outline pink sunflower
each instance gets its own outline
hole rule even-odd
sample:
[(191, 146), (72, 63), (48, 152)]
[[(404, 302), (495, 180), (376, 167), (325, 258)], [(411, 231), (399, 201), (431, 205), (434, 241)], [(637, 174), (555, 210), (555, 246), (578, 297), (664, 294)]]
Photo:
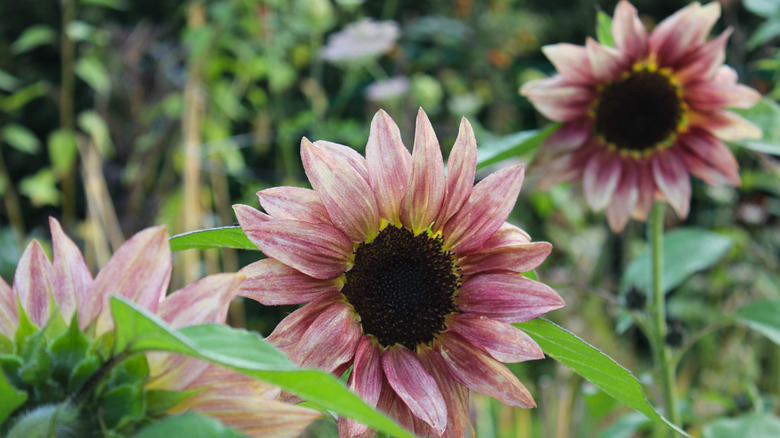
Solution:
[(533, 168), (541, 175), (539, 188), (548, 188), (560, 182), (582, 179), (585, 198), (593, 210), (605, 209), (612, 230), (621, 231), (630, 217), (645, 221), (654, 200), (667, 201), (681, 219), (687, 217), (691, 193), (690, 173), (710, 184), (740, 184), (737, 161), (723, 141), (761, 137), (758, 127), (724, 108), (750, 108), (761, 96), (753, 89), (737, 83), (736, 71), (723, 64), (725, 45), (733, 29), (728, 29), (712, 40), (706, 38), (720, 15), (719, 2), (703, 5), (692, 3), (661, 22), (649, 35), (631, 4), (621, 0), (616, 7), (612, 24), (613, 48), (588, 38), (584, 47), (568, 44), (545, 46), (543, 51), (560, 73), (550, 78), (529, 82), (520, 89), (546, 117), (564, 124), (541, 145)]
[[(501, 363), (543, 358), (543, 353), (530, 337), (510, 324), (526, 321), (565, 304), (554, 290), (521, 274), (538, 266), (552, 250), (548, 242), (532, 242), (526, 232), (505, 222), (517, 199), (524, 174), (522, 165), (504, 168), (473, 186), (476, 164), (476, 142), (470, 125), (464, 118), (448, 161), (447, 178), (438, 141), (425, 113), (419, 110), (412, 155), (403, 144), (398, 127), (383, 110), (374, 116), (364, 158), (348, 146), (302, 139), (302, 163), (313, 188), (279, 187), (257, 192), (266, 215), (246, 205), (233, 206), (245, 234), (269, 257), (242, 269), (248, 278), (240, 293), (267, 305), (306, 304), (285, 318), (268, 338), (300, 365), (322, 368), (338, 376), (353, 367), (347, 385), (364, 399), (421, 436), (462, 437), (466, 429), (469, 390), (491, 396), (508, 405), (526, 408), (535, 406), (533, 398), (520, 381)], [(353, 420), (339, 418), (340, 436), (373, 436), (373, 432)]]

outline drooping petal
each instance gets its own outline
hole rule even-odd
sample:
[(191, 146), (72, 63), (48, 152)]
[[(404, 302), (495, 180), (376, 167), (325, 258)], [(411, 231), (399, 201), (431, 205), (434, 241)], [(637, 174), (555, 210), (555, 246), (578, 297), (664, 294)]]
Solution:
[(604, 82), (616, 79), (625, 68), (626, 60), (624, 55), (615, 48), (600, 44), (588, 36), (586, 40), (586, 49), (593, 76), (598, 82)]
[(515, 375), (502, 364), (481, 352), (458, 334), (451, 333), (446, 336), (441, 336), (435, 346), (435, 350), (439, 355), (435, 356), (441, 366), (447, 369), (454, 379), (471, 390), (497, 399), (506, 405), (524, 408), (531, 408), (536, 406), (532, 397), (528, 391)]
[(462, 117), (458, 136), (448, 159), (448, 169), (447, 182), (444, 201), (439, 216), (436, 220), (435, 231), (441, 230), (449, 219), (462, 207), (469, 197), (473, 189), (477, 160), (477, 145), (473, 130), (470, 124), (466, 119)]
[(720, 15), (720, 6), (718, 2), (712, 2), (704, 6), (695, 2), (678, 11), (658, 24), (650, 35), (648, 41), (650, 51), (656, 55), (659, 66), (673, 66), (686, 55), (706, 42), (707, 36)]
[(470, 278), (463, 283), (456, 297), (456, 305), (461, 312), (474, 313), (509, 323), (523, 322), (537, 317), (552, 310), (562, 307), (565, 303), (555, 291), (545, 284), (529, 279), (518, 273), (487, 273)]
[(654, 154), (652, 158), (652, 170), (654, 179), (657, 186), (660, 191), (669, 202), (679, 217), (683, 218), (687, 217), (690, 205), (691, 189), (690, 179), (685, 166), (682, 160), (678, 155), (665, 151)]
[(595, 91), (590, 87), (580, 84), (572, 83), (560, 74), (549, 78), (535, 80), (528, 82), (521, 87), (520, 93), (528, 98), (539, 112), (551, 120), (568, 122), (580, 119), (587, 114), (596, 96)]
[(330, 279), (338, 277), (349, 269), (349, 258), (353, 251), (352, 241), (338, 229), (325, 223), (315, 223), (287, 220), (275, 220), (256, 224), (243, 228), (244, 234), (268, 256), (296, 269), (305, 274), (318, 279)]
[(418, 355), (425, 369), (434, 379), (445, 401), (448, 415), (448, 422), (446, 430), (441, 438), (460, 438), (465, 436), (466, 426), (469, 414), (469, 390), (453, 379), (447, 369), (442, 367), (434, 356), (438, 356), (438, 353), (423, 345), (418, 348)]
[(313, 320), (296, 345), (285, 350), (291, 360), (300, 366), (318, 368), (332, 372), (342, 365), (352, 360), (359, 341), (362, 334), (362, 330), (358, 318), (351, 305), (344, 302), (335, 302), (323, 309), (317, 317)]
[[(241, 284), (245, 277), (240, 274), (219, 274), (206, 277), (166, 297), (161, 301), (156, 314), (175, 329), (193, 325), (209, 323), (225, 323), (229, 305), (238, 292)], [(148, 355), (151, 378), (146, 387), (173, 390), (183, 389), (199, 376), (208, 366), (207, 362), (180, 355), (165, 353), (153, 353)]]
[(307, 275), (274, 259), (268, 258), (250, 264), (238, 271), (248, 278), (242, 283), (239, 294), (245, 297), (253, 299), (265, 305), (280, 305), (299, 304), (312, 301), (325, 294), (340, 290), (342, 284), (336, 279), (330, 279), (320, 280)]
[(586, 200), (593, 210), (600, 210), (604, 208), (608, 205), (619, 182), (622, 171), (621, 161), (618, 154), (604, 149), (603, 152), (594, 154), (585, 165), (583, 175), (583, 188)]
[(494, 234), (506, 220), (514, 205), (520, 190), (524, 176), (524, 165), (516, 165), (498, 171), (490, 175), (475, 186), (468, 200), (463, 206), (448, 222), (443, 231), (444, 247), (456, 252), (465, 252), (478, 247)]
[(678, 143), (685, 153), (683, 157), (689, 172), (708, 183), (717, 185), (727, 182), (734, 185), (740, 185), (739, 170), (739, 165), (731, 150), (721, 141), (704, 130), (693, 128), (687, 133), (679, 137)]
[(49, 219), (53, 245), (53, 273), (52, 278), (53, 292), (61, 314), (66, 321), (70, 321), (75, 310), (84, 300), (87, 292), (93, 280), (82, 255), (75, 243), (66, 236), (59, 223), (53, 218)]
[(707, 130), (719, 138), (726, 141), (736, 141), (744, 139), (758, 139), (762, 137), (762, 133), (760, 128), (738, 115), (729, 111), (723, 110), (717, 110), (704, 113), (695, 111), (691, 111), (689, 119), (690, 124)]
[(13, 338), (18, 322), (18, 313), (17, 298), (10, 286), (0, 276), (0, 333), (10, 339)]
[(426, 371), (418, 357), (402, 345), (397, 344), (386, 349), (382, 356), (382, 366), (388, 381), (396, 393), (404, 402), (413, 414), (427, 423), (440, 434), (445, 430), (447, 423), (447, 411), (445, 401), (434, 378)]
[(525, 333), (512, 325), (483, 316), (471, 314), (454, 314), (449, 320), (447, 326), (449, 330), (458, 333), (472, 344), (488, 353), (492, 357), (500, 362), (511, 363), (545, 358), (541, 348)]
[(50, 301), (52, 290), (52, 265), (38, 242), (33, 240), (27, 247), (18, 263), (14, 278), (13, 291), (18, 298), (32, 322), (39, 326), (43, 326), (50, 315)]
[(107, 264), (99, 273), (92, 284), (83, 306), (79, 311), (79, 325), (85, 327), (96, 317), (96, 333), (100, 334), (112, 328), (113, 323), (108, 306), (108, 300), (111, 295), (120, 296), (154, 313), (167, 290), (171, 273), (171, 254), (165, 227), (152, 227), (137, 233), (118, 248)]
[(294, 220), (315, 223), (324, 223), (333, 225), (327, 211), (314, 190), (297, 187), (273, 187), (268, 189), (262, 190), (256, 193), (264, 210), (275, 219), (280, 220)]
[(549, 45), (542, 47), (542, 51), (562, 76), (572, 83), (589, 85), (593, 83), (594, 79), (591, 69), (589, 58), (585, 47), (567, 43), (560, 43), (553, 45)]
[(612, 202), (607, 206), (606, 215), (611, 228), (614, 232), (620, 232), (626, 225), (639, 200), (639, 176), (635, 165), (628, 161), (624, 161), (622, 173), (619, 183), (613, 195)]
[(439, 144), (430, 122), (424, 111), (420, 108), (417, 118), (415, 133), (414, 148), (412, 154), (412, 166), (409, 185), (406, 194), (401, 203), (401, 222), (416, 234), (426, 229), (438, 216), (444, 199), (446, 187), (443, 160)]
[(350, 147), (327, 142), (318, 142), (314, 145), (305, 138), (301, 141), (301, 155), (304, 168), (311, 184), (335, 225), (354, 242), (364, 241), (368, 237), (376, 235), (380, 225), (379, 210), (368, 180), (365, 159)]
[[(348, 380), (348, 387), (357, 394), (368, 404), (373, 407), (377, 406), (382, 388), (382, 384), (384, 377), (379, 343), (367, 336), (362, 336), (355, 351), (353, 369)], [(339, 418), (339, 424), (340, 436), (359, 436), (368, 430), (367, 426), (352, 419), (346, 418)]]
[(401, 140), (400, 132), (396, 124), (385, 111), (379, 110), (375, 115), (372, 121), (369, 137), (366, 147), (366, 157), (369, 181), (377, 202), (380, 216), (392, 223), (400, 223), (400, 215), (401, 203), (407, 191), (411, 169), (411, 155)]
[(647, 40), (648, 38), (647, 31), (638, 16), (638, 13), (635, 7), (625, 0), (620, 0), (616, 6), (612, 23), (612, 34), (615, 45), (619, 51), (627, 54), (630, 59), (637, 60), (644, 58), (647, 52), (648, 46)]

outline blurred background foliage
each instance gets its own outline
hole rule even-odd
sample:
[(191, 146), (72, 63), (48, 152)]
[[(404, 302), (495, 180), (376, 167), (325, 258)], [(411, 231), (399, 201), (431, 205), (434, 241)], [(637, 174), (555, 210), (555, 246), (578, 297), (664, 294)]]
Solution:
[[(301, 136), (339, 142), (363, 151), (372, 115), (382, 107), (398, 122), (407, 145), (411, 147), (416, 109), (421, 105), (430, 117), (446, 155), (455, 138), (460, 117), (469, 117), (483, 146), (514, 133), (547, 124), (517, 92), (520, 84), (553, 72), (539, 48), (560, 41), (580, 44), (594, 32), (597, 11), (613, 12), (616, 1), (554, 0), (492, 0), (488, 1), (234, 0), (181, 2), (170, 0), (1, 0), (0, 7), (0, 274), (9, 282), (22, 251), (31, 238), (48, 241), (47, 216), (60, 217), (68, 233), (81, 244), (94, 271), (126, 237), (151, 224), (166, 224), (170, 234), (236, 223), (230, 206), (236, 202), (257, 206), (256, 191), (274, 185), (307, 185), (298, 154)], [(733, 148), (742, 167), (742, 187), (713, 188), (694, 180), (691, 215), (683, 222), (668, 216), (667, 228), (698, 227), (713, 231), (726, 243), (669, 291), (670, 342), (680, 362), (678, 388), (683, 406), (685, 427), (696, 437), (779, 436), (780, 351), (776, 345), (728, 317), (749, 302), (780, 299), (780, 171), (776, 105), (771, 107), (763, 125), (772, 129), (760, 148)], [(611, 234), (601, 213), (590, 213), (577, 186), (560, 186), (549, 192), (536, 192), (531, 168), (511, 221), (556, 248), (537, 274), (559, 291), (569, 305), (550, 317), (616, 359), (645, 382), (649, 398), (659, 406), (646, 339), (630, 317), (644, 306), (644, 291), (626, 279), (632, 262), (645, 249), (644, 224), (633, 223), (620, 235)], [(529, 411), (506, 407), (493, 400), (473, 396), (472, 416), (477, 437), (617, 437), (651, 436), (647, 419), (611, 399), (564, 367), (548, 360), (511, 366), (536, 396), (539, 408)], [(780, 53), (776, 45), (780, 29), (780, 0), (722, 0), (723, 14), (714, 31), (735, 27), (726, 58), (745, 82), (774, 99), (780, 98)], [(260, 253), (227, 249), (176, 252), (173, 289), (209, 273), (235, 270), (257, 259)], [(265, 308), (255, 303), (235, 302), (229, 322), (268, 334), (290, 308)], [(648, 27), (685, 5), (686, 1), (634, 1)], [(335, 425), (323, 420), (310, 429), (311, 436), (336, 436)], [(763, 427), (770, 435), (744, 435), (751, 424)], [(532, 151), (501, 162), (530, 162)]]

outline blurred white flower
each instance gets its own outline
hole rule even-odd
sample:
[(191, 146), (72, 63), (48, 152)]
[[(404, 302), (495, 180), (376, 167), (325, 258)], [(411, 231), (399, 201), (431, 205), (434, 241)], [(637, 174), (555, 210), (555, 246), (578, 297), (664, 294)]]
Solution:
[(366, 18), (348, 25), (344, 29), (329, 36), (328, 42), (321, 51), (322, 59), (333, 62), (348, 62), (365, 58), (377, 57), (389, 51), (393, 46), (400, 35), (400, 30), (397, 23), (393, 21), (375, 21), (370, 18)]
[(404, 76), (399, 76), (388, 79), (376, 81), (367, 87), (364, 93), (367, 100), (377, 102), (385, 101), (401, 97), (409, 90), (410, 82), (408, 78)]

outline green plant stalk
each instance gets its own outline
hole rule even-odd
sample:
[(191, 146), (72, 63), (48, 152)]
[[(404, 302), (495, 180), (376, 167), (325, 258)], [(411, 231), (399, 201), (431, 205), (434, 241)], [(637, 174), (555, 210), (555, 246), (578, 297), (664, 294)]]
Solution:
[[(649, 226), (649, 238), (651, 246), (652, 264), (652, 292), (648, 299), (648, 309), (650, 313), (650, 320), (653, 333), (651, 337), (656, 363), (660, 377), (665, 405), (665, 413), (670, 422), (679, 426), (680, 422), (679, 410), (677, 405), (675, 367), (671, 357), (671, 350), (666, 341), (667, 330), (665, 294), (663, 288), (663, 258), (664, 204), (656, 201), (652, 209)], [(673, 437), (675, 432), (669, 429), (668, 436)], [(665, 426), (658, 426), (665, 429)]]

